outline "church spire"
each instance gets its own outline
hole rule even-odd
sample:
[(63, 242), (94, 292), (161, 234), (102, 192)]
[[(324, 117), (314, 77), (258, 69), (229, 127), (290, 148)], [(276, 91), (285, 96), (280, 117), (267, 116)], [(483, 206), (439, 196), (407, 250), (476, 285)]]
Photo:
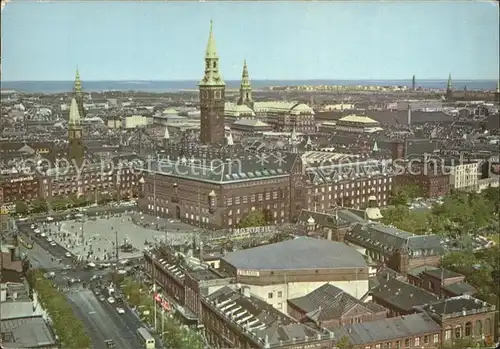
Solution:
[(220, 74), (219, 67), (219, 58), (217, 53), (215, 39), (213, 33), (213, 23), (214, 22), (210, 21), (210, 31), (207, 45), (205, 55), (205, 73), (203, 78), (200, 83), (200, 85), (207, 86), (226, 86)]
[(85, 117), (84, 100), (83, 90), (78, 67), (77, 66), (76, 72), (73, 90), (73, 97), (76, 101), (77, 104), (80, 117), (83, 118)]
[(238, 102), (239, 106), (245, 104), (250, 106), (251, 107), (253, 103), (252, 96), (252, 90), (250, 81), (249, 77), (248, 68), (246, 61), (245, 59), (243, 65), (242, 77), (240, 87), (240, 94)]
[(81, 119), (80, 118), (80, 114), (78, 108), (77, 102), (75, 98), (73, 98), (71, 102), (70, 108), (69, 111), (69, 116), (68, 125), (71, 127), (76, 127), (80, 126)]
[(79, 71), (78, 67), (77, 66), (76, 71), (74, 86), (73, 91), (75, 95), (83, 93), (82, 88), (82, 86)]
[(218, 58), (217, 53), (215, 39), (213, 35), (213, 22), (214, 21), (210, 20), (210, 27), (208, 43), (207, 44), (205, 58), (209, 58), (211, 59)]
[(451, 101), (453, 97), (453, 92), (452, 81), (451, 74), (450, 72), (447, 84), (446, 93), (446, 99), (449, 101)]

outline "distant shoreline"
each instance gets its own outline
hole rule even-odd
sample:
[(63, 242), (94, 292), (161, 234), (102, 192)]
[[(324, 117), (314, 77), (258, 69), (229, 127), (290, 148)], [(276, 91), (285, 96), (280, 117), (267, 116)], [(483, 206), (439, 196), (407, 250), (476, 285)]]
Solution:
[[(136, 80), (122, 81), (84, 81), (82, 83), (85, 92), (101, 92), (120, 91), (153, 92), (159, 93), (166, 92), (188, 92), (197, 90), (199, 81), (195, 80), (169, 81), (140, 81)], [(336, 85), (341, 86), (412, 86), (412, 79), (402, 80), (318, 80), (252, 80), (252, 87), (256, 90), (262, 90), (270, 87), (307, 86)], [(1, 91), (12, 90), (23, 93), (71, 93), (73, 86), (73, 81), (1, 81)], [(497, 84), (496, 80), (493, 79), (489, 80), (453, 80), (453, 88), (456, 90), (463, 90), (466, 86), (468, 90), (496, 90)], [(445, 89), (447, 84), (447, 79), (438, 80), (434, 79), (427, 80), (416, 80), (416, 87), (421, 87), (425, 89)], [(240, 80), (226, 80), (226, 87), (229, 89), (238, 89), (240, 84)]]

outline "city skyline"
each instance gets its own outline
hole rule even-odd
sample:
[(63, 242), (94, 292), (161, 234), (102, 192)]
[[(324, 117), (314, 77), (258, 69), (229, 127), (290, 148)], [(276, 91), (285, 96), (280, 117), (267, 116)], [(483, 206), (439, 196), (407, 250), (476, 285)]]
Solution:
[(247, 59), (251, 80), (409, 80), (414, 73), (419, 80), (444, 79), (451, 73), (454, 80), (496, 80), (498, 76), (498, 6), (490, 2), (447, 3), (364, 3), (268, 3), (147, 3), (43, 3), (13, 2), (2, 11), (2, 32), (3, 38), (2, 81), (66, 81), (72, 78), (78, 65), (83, 81), (122, 80), (156, 81), (199, 80), (203, 75), (203, 57), (208, 37), (209, 21), (214, 20), (214, 34), (221, 63), (222, 76), (226, 80), (239, 80), (244, 60)]

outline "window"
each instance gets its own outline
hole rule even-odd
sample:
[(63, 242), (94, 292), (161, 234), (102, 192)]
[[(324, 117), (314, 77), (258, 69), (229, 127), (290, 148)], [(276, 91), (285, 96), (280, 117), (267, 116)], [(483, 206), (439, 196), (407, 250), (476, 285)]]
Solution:
[(455, 329), (455, 338), (461, 338), (462, 334), (461, 332), (462, 332), (461, 326), (457, 326)]
[(445, 340), (447, 340), (447, 341), (451, 339), (452, 330), (451, 329), (447, 329), (445, 332)]
[(424, 338), (424, 344), (429, 344), (429, 338), (430, 340), (429, 335), (425, 335)]
[(420, 337), (416, 337), (414, 340), (414, 344), (415, 346), (419, 346), (420, 344)]
[(272, 299), (273, 297), (273, 293), (271, 292), (269, 293), (268, 294), (268, 299)]
[(405, 347), (408, 348), (410, 347), (410, 339), (405, 339)]
[(472, 335), (472, 324), (471, 322), (467, 322), (465, 325), (465, 336), (468, 337)]
[(282, 291), (278, 291), (278, 297), (281, 298), (282, 296)]
[(434, 344), (439, 342), (439, 336), (438, 334), (434, 334), (433, 338), (433, 342)]

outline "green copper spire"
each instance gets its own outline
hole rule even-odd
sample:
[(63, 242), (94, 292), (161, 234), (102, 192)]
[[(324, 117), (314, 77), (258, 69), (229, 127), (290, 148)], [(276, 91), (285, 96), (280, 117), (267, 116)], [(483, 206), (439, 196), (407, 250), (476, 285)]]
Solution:
[(216, 48), (215, 41), (213, 34), (213, 25), (211, 20), (210, 22), (210, 30), (209, 37), (206, 50), (205, 59), (205, 73), (203, 78), (200, 82), (200, 85), (205, 86), (226, 86), (220, 74), (219, 67), (219, 59)]
[(246, 60), (244, 60), (242, 75), (242, 77), (240, 87), (240, 94), (238, 102), (239, 106), (245, 104), (251, 106), (253, 101), (252, 100), (252, 91)]
[(247, 88), (251, 87), (250, 81), (249, 78), (248, 68), (247, 65), (246, 60), (244, 60), (243, 70), (242, 74), (241, 87), (247, 87)]
[(215, 39), (213, 35), (213, 23), (211, 19), (210, 24), (210, 28), (209, 37), (207, 45), (205, 58), (210, 59), (214, 59), (218, 58), (217, 53)]
[(82, 86), (79, 71), (77, 66), (75, 79), (73, 92), (76, 94), (80, 94), (84, 91), (82, 91)]

